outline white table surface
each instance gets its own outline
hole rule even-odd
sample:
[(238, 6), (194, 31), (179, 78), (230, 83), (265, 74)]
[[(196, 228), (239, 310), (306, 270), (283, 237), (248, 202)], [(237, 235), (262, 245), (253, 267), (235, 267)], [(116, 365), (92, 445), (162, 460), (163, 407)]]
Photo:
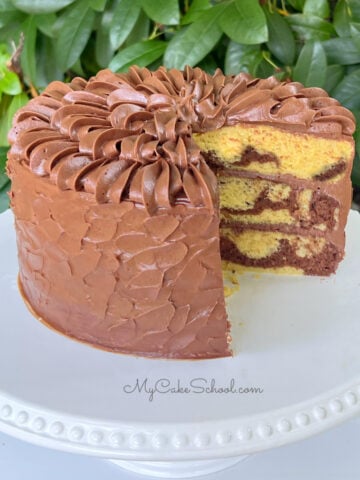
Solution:
[[(209, 480), (263, 480), (267, 479), (290, 480), (360, 480), (360, 457), (359, 453), (360, 437), (360, 417), (339, 427), (307, 440), (249, 457), (236, 466), (222, 472), (204, 477), (197, 477)], [(103, 460), (89, 457), (55, 451), (31, 445), (0, 433), (0, 480), (73, 480), (77, 479), (92, 480), (138, 480), (150, 478), (127, 472)]]

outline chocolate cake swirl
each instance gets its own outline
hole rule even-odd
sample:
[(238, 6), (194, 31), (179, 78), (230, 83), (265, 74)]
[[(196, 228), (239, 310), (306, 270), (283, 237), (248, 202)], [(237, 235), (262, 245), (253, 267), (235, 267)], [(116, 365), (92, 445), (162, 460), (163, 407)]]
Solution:
[(212, 76), (197, 68), (188, 67), (182, 72), (161, 67), (154, 73), (145, 68), (132, 67), (127, 74), (116, 74), (104, 69), (88, 81), (78, 78), (67, 84), (56, 81), (51, 83), (41, 95), (33, 99), (16, 114), (9, 138), (12, 147), (10, 153), (14, 159), (26, 163), (34, 174), (48, 178), (62, 190), (83, 191), (94, 194), (98, 203), (117, 203), (126, 200), (144, 205), (150, 215), (160, 208), (169, 208), (178, 204), (189, 204), (195, 207), (205, 207), (212, 211), (216, 206), (216, 179), (191, 136), (193, 132), (203, 132), (242, 122), (271, 124), (293, 131), (337, 138), (351, 136), (355, 129), (354, 116), (321, 88), (306, 88), (298, 82), (281, 82), (273, 77), (265, 80), (255, 79), (243, 73), (233, 77), (223, 75), (219, 69)]

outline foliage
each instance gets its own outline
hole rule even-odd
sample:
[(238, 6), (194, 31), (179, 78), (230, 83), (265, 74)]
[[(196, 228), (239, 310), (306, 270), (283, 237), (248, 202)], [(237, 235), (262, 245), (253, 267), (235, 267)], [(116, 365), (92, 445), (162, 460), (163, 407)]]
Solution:
[(5, 173), (5, 168), (7, 148), (7, 134), (12, 122), (12, 117), (18, 108), (28, 101), (28, 96), (24, 92), (18, 75), (7, 68), (7, 65), (10, 60), (10, 55), (5, 45), (0, 45), (0, 212), (7, 208), (8, 204), (8, 200), (7, 191), (9, 187), (9, 180)]
[[(218, 66), (230, 75), (244, 70), (255, 76), (264, 77), (275, 74), (278, 78), (300, 81), (306, 85), (324, 87), (360, 118), (360, 0), (112, 0), (0, 0), (0, 121), (0, 145), (6, 145), (6, 135), (13, 113), (29, 96), (36, 95), (52, 80), (68, 80), (76, 75), (88, 77), (107, 66), (115, 71), (125, 71), (132, 64), (154, 68), (163, 65), (182, 69), (186, 65), (198, 65), (212, 73)], [(353, 175), (354, 184), (360, 185), (360, 161), (357, 155)], [(354, 136), (360, 152), (360, 128)], [(20, 46), (11, 61), (10, 52)], [(0, 176), (0, 189), (5, 186)], [(3, 164), (1, 152), (0, 169)]]

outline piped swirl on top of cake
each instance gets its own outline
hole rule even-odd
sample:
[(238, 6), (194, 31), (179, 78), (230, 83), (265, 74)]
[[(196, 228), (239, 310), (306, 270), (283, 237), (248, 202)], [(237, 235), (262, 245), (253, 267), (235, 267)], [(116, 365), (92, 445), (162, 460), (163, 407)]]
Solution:
[[(321, 88), (306, 88), (298, 82), (280, 82), (273, 77), (265, 80), (255, 79), (243, 73), (234, 77), (223, 75), (219, 69), (212, 76), (197, 68), (187, 68), (182, 72), (161, 67), (155, 73), (143, 68), (132, 67), (127, 74), (116, 74), (105, 69), (88, 81), (77, 78), (66, 84), (59, 82), (52, 82), (40, 96), (33, 99), (17, 113), (9, 138), (12, 145), (11, 156), (25, 163), (37, 175), (47, 177), (61, 189), (76, 190), (94, 194), (98, 203), (129, 201), (144, 205), (150, 214), (161, 208), (169, 209), (177, 203), (212, 209), (217, 205), (217, 179), (202, 155), (202, 147), (196, 134), (217, 130), (224, 140), (235, 124), (255, 124), (266, 132), (274, 125), (280, 128), (286, 143), (287, 135), (295, 142), (293, 132), (307, 134), (310, 143), (313, 135), (314, 148), (322, 149), (326, 141), (329, 149), (329, 159), (313, 167), (312, 161), (305, 165), (304, 178), (325, 175), (352, 148), (348, 141), (354, 131), (354, 116)], [(299, 173), (300, 165), (296, 158), (287, 159), (285, 150), (276, 152), (281, 170)], [(242, 150), (230, 153), (223, 144), (221, 155), (229, 162), (238, 161)], [(279, 167), (276, 160), (261, 164), (263, 173), (271, 173)], [(272, 154), (258, 135), (257, 144), (262, 153)], [(329, 146), (333, 139), (342, 139), (333, 150)], [(248, 165), (240, 165), (242, 169), (253, 169), (255, 161)], [(251, 147), (251, 138), (244, 141), (244, 148)]]

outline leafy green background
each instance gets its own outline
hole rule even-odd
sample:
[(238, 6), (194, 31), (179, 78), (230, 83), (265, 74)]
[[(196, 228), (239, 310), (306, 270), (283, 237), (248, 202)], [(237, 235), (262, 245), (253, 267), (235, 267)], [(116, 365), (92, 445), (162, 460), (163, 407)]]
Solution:
[[(32, 96), (36, 95), (52, 80), (68, 80), (77, 75), (89, 77), (102, 68), (110, 68), (115, 71), (125, 71), (132, 63), (154, 69), (161, 65), (182, 69), (186, 65), (198, 65), (211, 73), (219, 66), (227, 75), (245, 71), (260, 77), (275, 75), (279, 78), (300, 81), (306, 85), (323, 87), (352, 111), (360, 121), (360, 0), (354, 0), (148, 0), (0, 0), (0, 211), (8, 206), (6, 192), (10, 184), (4, 172), (7, 147), (7, 134), (14, 112)], [(352, 176), (354, 185), (360, 186), (360, 160), (357, 154)], [(360, 127), (355, 134), (357, 149), (360, 153)], [(12, 57), (14, 51), (22, 42), (24, 47)]]

